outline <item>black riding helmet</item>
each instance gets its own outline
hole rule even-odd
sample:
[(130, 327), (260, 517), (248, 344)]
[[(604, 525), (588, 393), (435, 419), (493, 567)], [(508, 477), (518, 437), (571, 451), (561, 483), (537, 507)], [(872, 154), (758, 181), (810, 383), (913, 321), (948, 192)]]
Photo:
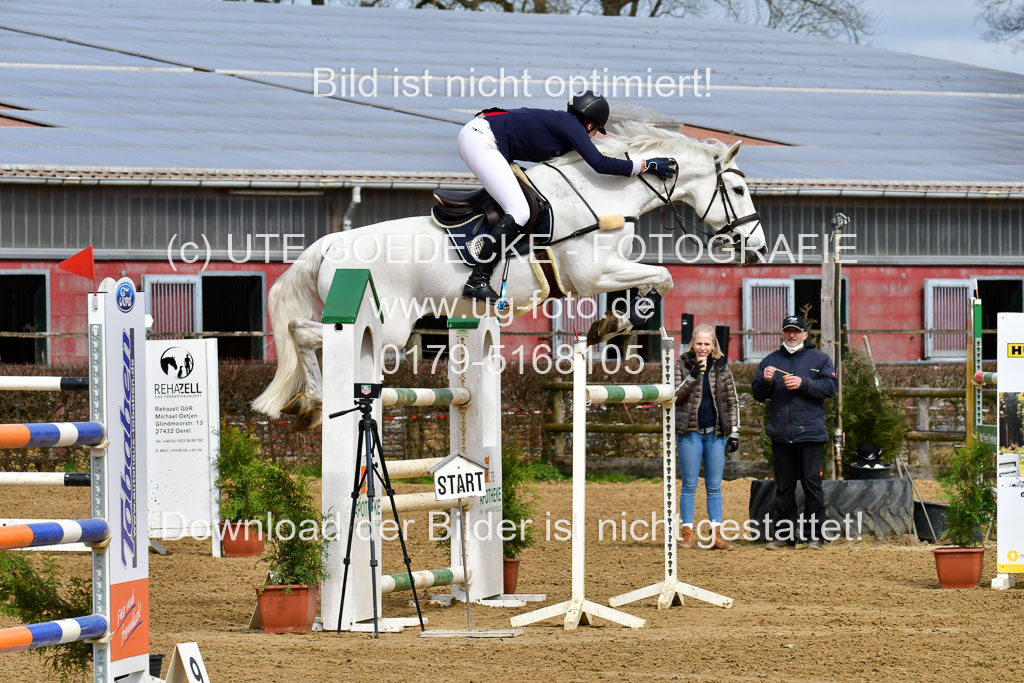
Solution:
[(575, 94), (569, 103), (567, 109), (570, 113), (574, 113), (596, 124), (598, 131), (603, 134), (610, 115), (610, 108), (606, 98), (590, 90), (579, 94)]

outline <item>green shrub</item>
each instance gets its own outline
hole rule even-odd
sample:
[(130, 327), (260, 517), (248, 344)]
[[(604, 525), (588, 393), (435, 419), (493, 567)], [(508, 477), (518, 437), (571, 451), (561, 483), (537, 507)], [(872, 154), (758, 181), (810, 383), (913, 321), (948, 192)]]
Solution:
[(505, 558), (515, 558), (524, 550), (536, 544), (535, 520), (524, 527), (522, 523), (535, 515), (535, 509), (532, 501), (527, 500), (528, 486), (532, 465), (528, 463), (524, 453), (515, 446), (505, 443), (502, 447), (502, 519), (512, 522), (516, 525), (515, 533), (503, 543), (503, 553)]
[(221, 519), (227, 522), (235, 522), (264, 519), (268, 510), (261, 504), (258, 492), (260, 471), (263, 465), (261, 458), (261, 447), (257, 436), (250, 430), (223, 423), (220, 434), (220, 452), (218, 460), (219, 473), (216, 484), (220, 487), (221, 497), (219, 503)]
[(995, 463), (995, 448), (993, 444), (977, 438), (972, 444), (955, 449), (949, 465), (940, 476), (940, 480), (949, 500), (947, 529), (943, 536), (943, 541), (959, 547), (972, 548), (981, 545), (978, 538), (979, 531), (990, 523), (996, 511), (996, 500), (991, 483), (994, 479)]
[[(0, 551), (0, 613), (19, 618), (25, 625), (92, 614), (92, 602), (91, 581), (76, 577), (66, 578), (60, 576), (54, 557), (49, 553), (34, 558), (40, 566), (38, 572), (25, 554)], [(92, 644), (83, 641), (34, 650), (43, 658), (48, 669), (62, 682), (83, 676), (89, 668), (92, 661)]]
[(908, 424), (902, 405), (886, 391), (877, 385), (874, 365), (865, 353), (850, 349), (843, 360), (843, 406), (842, 415), (845, 444), (843, 452), (843, 476), (849, 476), (852, 463), (857, 459), (857, 448), (861, 444), (868, 441), (881, 449), (884, 459), (889, 459), (902, 450), (908, 428)]
[(309, 479), (303, 476), (293, 476), (271, 463), (260, 462), (253, 472), (253, 483), (256, 490), (255, 500), (258, 505), (270, 513), (274, 528), (265, 530), (268, 535), (267, 550), (262, 559), (268, 567), (272, 585), (318, 585), (326, 576), (324, 557), (326, 546), (322, 532), (320, 511), (311, 498), (309, 490)]

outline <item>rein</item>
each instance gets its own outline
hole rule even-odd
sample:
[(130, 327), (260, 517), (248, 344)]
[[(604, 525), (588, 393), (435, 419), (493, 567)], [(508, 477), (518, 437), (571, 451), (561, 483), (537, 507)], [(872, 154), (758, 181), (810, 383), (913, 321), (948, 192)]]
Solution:
[[(546, 161), (542, 164), (556, 171), (579, 198), (583, 204), (590, 212), (593, 216), (596, 222), (593, 224), (577, 230), (570, 234), (560, 238), (551, 240), (546, 246), (550, 246), (591, 233), (599, 229), (600, 223), (600, 219), (598, 215), (582, 194), (565, 174), (558, 168)], [(637, 222), (638, 218), (634, 216), (624, 216), (625, 221)]]

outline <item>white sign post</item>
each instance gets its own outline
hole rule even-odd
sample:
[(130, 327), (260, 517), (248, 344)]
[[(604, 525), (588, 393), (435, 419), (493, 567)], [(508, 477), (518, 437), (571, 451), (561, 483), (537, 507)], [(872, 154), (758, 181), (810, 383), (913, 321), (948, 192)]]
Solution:
[(470, 574), (466, 548), (466, 538), (467, 530), (462, 499), (473, 497), (479, 498), (487, 493), (485, 468), (468, 459), (461, 452), (453, 452), (428, 471), (434, 476), (434, 494), (437, 501), (457, 500), (458, 518), (462, 565), (466, 570), (465, 587), (467, 619), (467, 631), (426, 631), (420, 634), (424, 637), (510, 637), (521, 634), (521, 630), (487, 630), (473, 631), (471, 617)]
[(148, 411), (147, 420), (149, 487), (149, 537), (176, 540), (184, 537), (205, 538), (208, 531), (212, 539), (213, 557), (221, 557), (219, 525), (219, 489), (217, 485), (220, 425), (218, 363), (218, 348), (216, 339), (200, 340), (150, 340), (146, 342), (148, 391), (147, 398)]

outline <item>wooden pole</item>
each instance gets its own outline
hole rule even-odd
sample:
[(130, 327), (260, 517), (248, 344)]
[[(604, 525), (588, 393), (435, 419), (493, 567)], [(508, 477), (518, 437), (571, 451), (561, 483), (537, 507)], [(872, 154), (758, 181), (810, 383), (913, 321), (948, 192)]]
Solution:
[(842, 213), (836, 213), (832, 220), (835, 237), (834, 241), (835, 263), (833, 287), (833, 314), (835, 336), (834, 347), (834, 364), (839, 388), (836, 398), (836, 419), (834, 439), (834, 461), (832, 479), (838, 479), (842, 469), (842, 455), (844, 443), (844, 437), (842, 421), (843, 390), (842, 365), (842, 271), (840, 246), (843, 228), (849, 224), (850, 219)]

